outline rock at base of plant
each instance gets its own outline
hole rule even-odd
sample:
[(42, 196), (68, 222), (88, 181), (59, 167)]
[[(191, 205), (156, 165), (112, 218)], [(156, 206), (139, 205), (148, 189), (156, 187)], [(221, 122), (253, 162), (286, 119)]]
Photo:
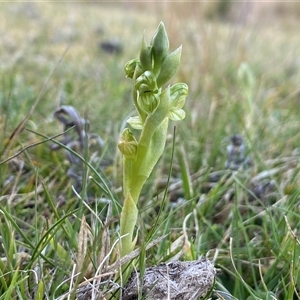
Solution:
[(205, 258), (201, 258), (195, 261), (177, 261), (156, 266), (151, 267), (146, 269), (143, 278), (143, 287), (140, 286), (140, 275), (138, 271), (133, 271), (129, 280), (125, 288), (122, 296), (122, 300), (137, 300), (138, 298), (139, 290), (142, 289), (142, 294), (145, 300), (196, 300), (206, 295), (213, 287), (216, 271), (212, 262)]

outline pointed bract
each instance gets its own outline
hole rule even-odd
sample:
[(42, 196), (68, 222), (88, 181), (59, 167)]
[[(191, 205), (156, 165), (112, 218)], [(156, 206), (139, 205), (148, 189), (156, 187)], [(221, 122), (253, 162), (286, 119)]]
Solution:
[(140, 62), (143, 69), (144, 70), (148, 70), (152, 71), (152, 47), (148, 45), (144, 34), (143, 36), (141, 48), (140, 55)]
[(157, 85), (159, 88), (161, 87), (169, 81), (176, 73), (178, 69), (180, 62), (182, 47), (181, 45), (180, 47), (175, 50), (168, 55), (162, 64), (160, 73), (159, 74), (157, 78)]

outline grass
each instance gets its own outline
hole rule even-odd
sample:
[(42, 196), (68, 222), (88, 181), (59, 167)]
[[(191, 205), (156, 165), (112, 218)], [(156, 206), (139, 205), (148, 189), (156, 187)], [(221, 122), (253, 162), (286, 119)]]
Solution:
[[(0, 209), (1, 215), (0, 238), (0, 299), (61, 299), (74, 296), (73, 290), (88, 278), (93, 280), (118, 258), (113, 246), (118, 239), (120, 206), (122, 199), (121, 159), (117, 144), (126, 120), (133, 112), (130, 96), (130, 81), (125, 78), (123, 68), (128, 59), (136, 56), (143, 30), (149, 38), (161, 20), (165, 22), (172, 49), (183, 43), (181, 65), (175, 81), (187, 82), (190, 88), (185, 107), (186, 119), (170, 130), (165, 152), (143, 192), (138, 223), (140, 253), (133, 262), (140, 270), (175, 257), (188, 260), (205, 255), (214, 261), (218, 271), (212, 299), (299, 299), (299, 170), (299, 54), (298, 23), (290, 10), (288, 20), (272, 11), (276, 24), (267, 17), (260, 20), (251, 19), (243, 25), (233, 19), (222, 20), (211, 16), (212, 8), (200, 3), (194, 6), (172, 3), (149, 5), (145, 3), (129, 3), (89, 3), (65, 4), (1, 3), (0, 22), (2, 30), (0, 67), (0, 106), (1, 162), (21, 151), (20, 155), (0, 165)], [(90, 121), (90, 131), (99, 134), (104, 141), (104, 147), (94, 160), (89, 159), (93, 153), (83, 153), (86, 162), (90, 160), (93, 170), (84, 163), (82, 190), (74, 191), (74, 181), (66, 175), (71, 166), (64, 150), (51, 151), (47, 137), (61, 134), (64, 128), (52, 115), (61, 104), (74, 106), (82, 117)], [(247, 152), (252, 160), (252, 167), (236, 172), (223, 173), (218, 181), (213, 179), (224, 169), (230, 137), (236, 133), (243, 136)], [(99, 49), (99, 42), (116, 38), (124, 46), (121, 53), (111, 55)], [(40, 94), (40, 99), (22, 128), (18, 126), (31, 110)], [(146, 250), (146, 245), (165, 235), (163, 240)], [(112, 288), (108, 281), (103, 281), (103, 291)], [(269, 184), (270, 190), (263, 188)]]

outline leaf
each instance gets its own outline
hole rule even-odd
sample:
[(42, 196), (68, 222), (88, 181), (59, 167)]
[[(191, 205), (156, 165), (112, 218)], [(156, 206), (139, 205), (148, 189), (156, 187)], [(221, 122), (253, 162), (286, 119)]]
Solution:
[(15, 271), (14, 269), (14, 274), (11, 281), (10, 285), (7, 291), (6, 291), (4, 300), (11, 300), (12, 298), (13, 290), (14, 292), (18, 283), (17, 281), (19, 273), (19, 265), (16, 269)]
[(122, 247), (121, 252), (121, 257), (129, 253), (133, 250), (134, 246), (133, 238), (134, 228), (135, 228), (138, 215), (138, 210), (134, 201), (130, 193), (129, 192), (125, 199), (121, 215), (120, 224), (120, 233), (122, 238), (121, 243)]

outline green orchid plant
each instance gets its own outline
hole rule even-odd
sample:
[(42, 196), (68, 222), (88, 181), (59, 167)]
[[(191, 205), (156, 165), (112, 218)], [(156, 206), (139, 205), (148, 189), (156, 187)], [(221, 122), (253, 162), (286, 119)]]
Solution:
[(176, 73), (180, 62), (182, 46), (169, 54), (169, 41), (164, 24), (160, 23), (149, 45), (144, 34), (142, 41), (139, 58), (131, 60), (125, 65), (125, 75), (133, 80), (133, 100), (137, 111), (137, 115), (128, 119), (127, 123), (133, 128), (141, 131), (138, 140), (134, 135), (132, 131), (128, 128), (124, 129), (118, 146), (123, 155), (123, 186), (124, 202), (121, 214), (120, 227), (121, 240), (120, 247), (121, 257), (131, 252), (135, 246), (136, 240), (134, 236), (134, 230), (137, 222), (138, 214), (137, 204), (142, 189), (144, 185), (164, 151), (166, 140), (169, 120), (177, 121), (184, 119), (185, 113), (183, 109), (188, 92), (188, 86), (184, 83), (178, 83), (164, 87)]

